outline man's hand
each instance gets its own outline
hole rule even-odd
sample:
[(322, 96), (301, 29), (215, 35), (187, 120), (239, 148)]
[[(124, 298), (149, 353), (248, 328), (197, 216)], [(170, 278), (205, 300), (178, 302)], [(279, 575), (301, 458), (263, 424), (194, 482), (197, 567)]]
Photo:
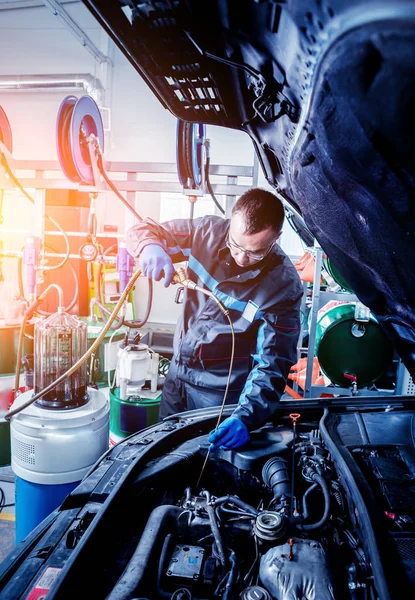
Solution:
[(162, 277), (164, 271), (164, 285), (166, 288), (170, 284), (174, 271), (173, 263), (169, 255), (164, 250), (162, 247), (156, 244), (150, 244), (145, 246), (139, 256), (139, 265), (143, 275), (159, 282)]
[(218, 429), (211, 432), (207, 440), (212, 444), (209, 448), (210, 452), (215, 452), (218, 448), (231, 449), (240, 447), (248, 443), (250, 436), (247, 428), (237, 417), (229, 417), (219, 425)]

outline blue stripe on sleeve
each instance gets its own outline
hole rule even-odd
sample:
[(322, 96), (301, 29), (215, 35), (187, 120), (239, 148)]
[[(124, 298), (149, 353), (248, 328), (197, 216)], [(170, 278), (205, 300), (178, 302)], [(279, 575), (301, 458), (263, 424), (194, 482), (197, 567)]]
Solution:
[(218, 299), (228, 308), (239, 311), (243, 313), (248, 303), (240, 301), (225, 293), (218, 290), (217, 287), (219, 284), (208, 272), (195, 257), (191, 255), (189, 259), (189, 266), (196, 274), (203, 283), (210, 291), (214, 292)]
[(169, 255), (175, 254), (177, 253), (181, 253), (185, 256), (189, 257), (190, 255), (190, 248), (181, 248), (181, 247), (177, 245), (173, 247), (171, 246), (167, 246), (166, 249)]
[(260, 326), (258, 331), (256, 349), (256, 353), (252, 357), (256, 364), (250, 373), (242, 393), (240, 396), (238, 404), (241, 405), (245, 404), (250, 401), (246, 398), (253, 390), (253, 386), (257, 378), (262, 376), (260, 369), (268, 366), (266, 362), (262, 359), (265, 340), (265, 330), (267, 323), (264, 321)]

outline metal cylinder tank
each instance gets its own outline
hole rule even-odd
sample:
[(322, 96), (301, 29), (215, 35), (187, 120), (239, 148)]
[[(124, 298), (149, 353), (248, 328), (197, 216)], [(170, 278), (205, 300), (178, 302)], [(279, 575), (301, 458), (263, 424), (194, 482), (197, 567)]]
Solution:
[(316, 333), (316, 353), (322, 370), (327, 377), (334, 383), (344, 387), (350, 387), (350, 376), (356, 377), (357, 387), (364, 387), (372, 384), (387, 371), (390, 366), (393, 356), (393, 349), (391, 343), (372, 314), (370, 314), (367, 323), (355, 320), (355, 312), (356, 302), (344, 303), (330, 303), (319, 310)]

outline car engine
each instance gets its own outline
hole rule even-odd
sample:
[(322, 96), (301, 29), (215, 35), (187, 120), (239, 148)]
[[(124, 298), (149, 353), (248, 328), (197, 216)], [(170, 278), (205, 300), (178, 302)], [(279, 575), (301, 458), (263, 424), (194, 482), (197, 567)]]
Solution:
[[(294, 421), (292, 426), (264, 427), (256, 437), (254, 431), (249, 449), (233, 450), (220, 450), (210, 457), (199, 487), (186, 486), (175, 501), (158, 505), (151, 512), (135, 550), (125, 570), (109, 595), (107, 600), (164, 598), (172, 600), (202, 600), (213, 598), (256, 600), (325, 600), (342, 599), (365, 600), (383, 597), (374, 588), (371, 561), (360, 532), (358, 508), (353, 503), (319, 431), (305, 424), (298, 431)], [(385, 473), (388, 461), (375, 449), (363, 452), (355, 448), (361, 466), (380, 465)], [(396, 515), (392, 527), (399, 531), (399, 519), (405, 523), (404, 529), (414, 531), (414, 507), (406, 506), (400, 517)], [(396, 454), (390, 453), (390, 469), (398, 468)], [(152, 466), (162, 474), (165, 457)], [(194, 447), (198, 440), (188, 440), (181, 451)], [(380, 489), (378, 503), (386, 500)]]

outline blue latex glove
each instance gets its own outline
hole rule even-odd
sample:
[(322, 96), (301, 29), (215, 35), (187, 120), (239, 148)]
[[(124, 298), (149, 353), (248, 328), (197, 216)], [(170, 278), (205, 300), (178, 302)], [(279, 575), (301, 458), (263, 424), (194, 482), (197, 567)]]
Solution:
[(156, 244), (150, 244), (145, 246), (139, 256), (139, 265), (142, 272), (145, 276), (159, 282), (162, 277), (164, 271), (164, 285), (166, 288), (170, 284), (174, 271), (173, 263), (169, 255), (164, 250), (162, 247)]
[(219, 425), (218, 429), (210, 432), (208, 440), (211, 444), (210, 449), (209, 447), (210, 452), (215, 452), (218, 448), (231, 449), (240, 447), (248, 443), (250, 436), (247, 427), (237, 417), (229, 417)]

